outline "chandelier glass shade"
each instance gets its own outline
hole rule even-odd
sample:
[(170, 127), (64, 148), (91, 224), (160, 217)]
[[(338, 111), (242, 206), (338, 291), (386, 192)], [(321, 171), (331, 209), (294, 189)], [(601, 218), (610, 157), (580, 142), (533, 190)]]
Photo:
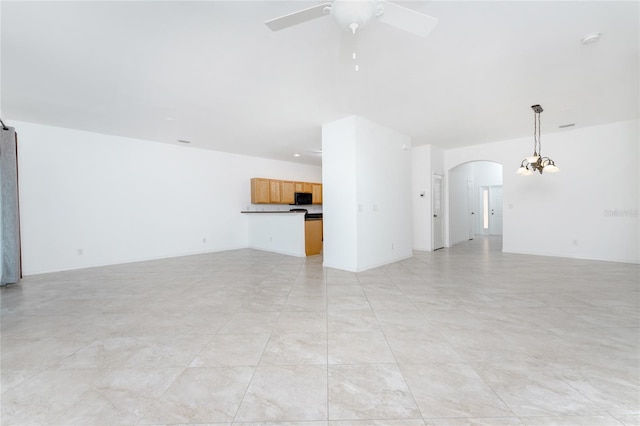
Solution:
[(542, 174), (544, 170), (548, 173), (554, 173), (559, 171), (559, 168), (556, 166), (554, 161), (548, 157), (543, 157), (541, 154), (540, 129), (540, 114), (543, 110), (540, 105), (533, 105), (532, 108), (534, 112), (534, 148), (533, 155), (522, 160), (521, 165), (515, 174), (522, 176), (528, 176), (533, 175), (536, 171)]

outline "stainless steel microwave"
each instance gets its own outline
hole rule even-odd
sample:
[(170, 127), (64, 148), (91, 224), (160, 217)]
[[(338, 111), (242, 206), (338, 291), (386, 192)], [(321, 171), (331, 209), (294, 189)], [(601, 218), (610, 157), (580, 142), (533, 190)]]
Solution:
[(295, 192), (294, 195), (294, 205), (305, 205), (312, 204), (312, 193), (300, 192)]

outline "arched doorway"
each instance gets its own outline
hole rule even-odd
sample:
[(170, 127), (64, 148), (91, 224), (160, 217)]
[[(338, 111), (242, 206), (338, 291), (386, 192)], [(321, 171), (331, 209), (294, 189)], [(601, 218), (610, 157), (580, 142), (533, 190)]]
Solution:
[(497, 162), (479, 160), (461, 164), (449, 170), (448, 175), (448, 246), (474, 239), (476, 235), (502, 235), (502, 200), (503, 166)]

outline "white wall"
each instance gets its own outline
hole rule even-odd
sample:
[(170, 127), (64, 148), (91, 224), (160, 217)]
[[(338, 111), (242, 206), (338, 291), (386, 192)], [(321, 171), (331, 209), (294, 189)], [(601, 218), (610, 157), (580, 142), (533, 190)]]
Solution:
[[(325, 240), (325, 263), (328, 247), (333, 255), (330, 266), (341, 268), (354, 262), (349, 256), (355, 256), (357, 206), (361, 203), (373, 220), (384, 216), (375, 216), (371, 206), (387, 209), (387, 195), (365, 194), (356, 201), (356, 184), (350, 174), (356, 161), (355, 146), (341, 146), (339, 138), (325, 147), (332, 153), (332, 171), (316, 167), (45, 126), (12, 121), (19, 133), (19, 157), (23, 268), (26, 275), (45, 272), (237, 248), (248, 246), (247, 221), (239, 212), (251, 204), (249, 178), (258, 176), (307, 181), (324, 181), (325, 234), (341, 237)], [(640, 189), (637, 165), (640, 160), (638, 120), (542, 135), (543, 153), (553, 158), (561, 169), (561, 173), (521, 177), (514, 174), (521, 160), (530, 150), (532, 141), (529, 137), (451, 150), (443, 152), (434, 146), (423, 151), (418, 147), (412, 150), (415, 157), (430, 157), (431, 173), (448, 170), (459, 164), (475, 160), (491, 160), (504, 165), (504, 251), (640, 263), (640, 230), (638, 214)], [(394, 201), (399, 207), (388, 218), (401, 223), (413, 223), (407, 213), (430, 209), (430, 174), (424, 171), (416, 174), (416, 161), (414, 157), (411, 191)], [(414, 219), (415, 249), (429, 249), (431, 242), (430, 226), (417, 226)], [(382, 251), (390, 250), (389, 239), (397, 239), (396, 252), (406, 238), (402, 228), (397, 237), (387, 232), (380, 234)], [(385, 179), (393, 192), (393, 173), (402, 172), (393, 167), (375, 176)], [(338, 135), (354, 125), (356, 118), (350, 117), (334, 129)], [(427, 190), (426, 204), (417, 198), (416, 187)], [(341, 192), (327, 191), (327, 187), (340, 186)]]
[(448, 169), (469, 161), (486, 160), (498, 162), (504, 166), (503, 191), (504, 198), (503, 251), (508, 252), (640, 263), (638, 207), (640, 178), (637, 166), (640, 135), (637, 120), (563, 131), (549, 134), (542, 133), (543, 154), (552, 158), (561, 169), (560, 173), (522, 177), (514, 174), (523, 159), (531, 149), (532, 138), (521, 138), (445, 151), (445, 161)]
[(358, 271), (366, 270), (412, 256), (411, 168), (411, 139), (407, 136), (387, 127), (382, 126), (357, 116), (356, 123), (356, 152), (358, 223)]
[[(0, 277), (2, 276), (3, 266), (3, 254), (2, 233), (2, 227), (0, 224)], [(0, 196), (0, 219), (2, 216), (2, 199)], [(2, 184), (2, 173), (0, 173), (0, 188)]]
[(355, 116), (346, 118), (323, 125), (322, 129), (323, 173), (323, 262), (324, 266), (345, 270), (355, 270), (357, 263), (357, 197), (356, 188), (357, 178), (356, 171)]
[[(413, 224), (413, 250), (431, 251), (433, 249), (432, 228), (432, 178), (434, 173), (443, 175), (443, 189), (446, 198), (446, 192), (447, 178), (444, 173), (444, 152), (438, 147), (431, 145), (412, 146), (411, 155), (412, 186), (411, 201), (412, 199)], [(424, 193), (424, 197), (420, 195)]]
[(324, 266), (353, 271), (361, 271), (412, 256), (411, 170), (410, 138), (393, 130), (356, 116), (352, 116), (323, 125), (323, 150), (324, 226)]
[(413, 240), (413, 250), (432, 251), (432, 246), (431, 219), (432, 202), (431, 204), (432, 194), (431, 182), (432, 170), (431, 165), (432, 149), (432, 145), (423, 145), (412, 148), (411, 164), (412, 178), (412, 190), (411, 194), (412, 206)]
[(291, 256), (302, 257), (306, 257), (305, 244), (305, 222), (303, 213), (251, 213), (247, 215), (246, 213), (249, 227), (248, 244), (249, 248), (268, 251)]
[(19, 162), (23, 268), (25, 275), (45, 272), (248, 247), (247, 217), (239, 213), (250, 205), (250, 177), (267, 177), (306, 181), (321, 181), (321, 168), (317, 167), (198, 149), (192, 147), (158, 143), (27, 123), (12, 122), (19, 134)]

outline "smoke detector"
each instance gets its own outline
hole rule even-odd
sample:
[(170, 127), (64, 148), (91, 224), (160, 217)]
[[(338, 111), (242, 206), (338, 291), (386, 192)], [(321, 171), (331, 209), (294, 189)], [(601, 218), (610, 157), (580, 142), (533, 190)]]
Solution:
[(584, 36), (581, 41), (583, 45), (592, 44), (597, 42), (601, 38), (602, 34), (598, 32), (594, 32), (596, 33), (591, 33)]

